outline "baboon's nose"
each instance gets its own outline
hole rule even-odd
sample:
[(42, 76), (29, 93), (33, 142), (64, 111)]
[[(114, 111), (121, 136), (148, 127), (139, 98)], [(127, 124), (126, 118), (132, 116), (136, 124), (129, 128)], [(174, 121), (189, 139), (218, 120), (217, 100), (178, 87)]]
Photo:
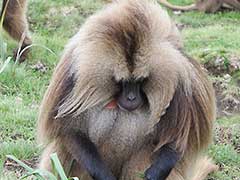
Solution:
[(128, 94), (130, 95), (127, 96), (127, 100), (129, 101), (133, 101), (136, 100), (136, 97), (132, 92)]

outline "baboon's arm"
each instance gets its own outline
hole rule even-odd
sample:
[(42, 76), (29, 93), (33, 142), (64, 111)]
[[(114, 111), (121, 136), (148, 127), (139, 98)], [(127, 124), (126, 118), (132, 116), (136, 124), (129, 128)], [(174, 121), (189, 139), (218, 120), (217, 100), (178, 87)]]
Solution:
[(73, 158), (87, 170), (91, 177), (95, 180), (116, 180), (116, 179), (108, 168), (104, 163), (101, 158), (95, 145), (89, 139), (86, 135), (80, 132), (72, 132), (65, 136), (64, 139), (66, 147), (71, 154), (72, 154)]

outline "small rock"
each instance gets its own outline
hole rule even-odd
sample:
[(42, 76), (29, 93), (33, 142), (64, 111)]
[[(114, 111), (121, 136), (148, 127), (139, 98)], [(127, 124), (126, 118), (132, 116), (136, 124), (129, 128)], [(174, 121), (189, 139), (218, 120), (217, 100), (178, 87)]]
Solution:
[(229, 112), (230, 110), (230, 112), (234, 111), (238, 111), (240, 108), (240, 101), (236, 98), (231, 95), (227, 95), (223, 100), (222, 98), (222, 104), (223, 104), (225, 108), (224, 111)]
[(179, 30), (182, 31), (186, 26), (186, 25), (181, 23), (177, 23), (176, 25)]
[(174, 11), (172, 12), (176, 15), (181, 15), (183, 13), (180, 11)]
[(46, 73), (48, 69), (46, 65), (45, 65), (39, 61), (34, 65), (30, 67), (32, 68), (32, 69), (36, 71), (39, 71), (43, 73)]
[(227, 74), (226, 73), (223, 77), (225, 81), (226, 83), (227, 81), (227, 83), (231, 81), (232, 78), (231, 75)]
[(233, 56), (228, 57), (228, 58), (220, 56), (216, 57), (216, 59), (214, 60), (210, 60), (205, 63), (204, 66), (212, 75), (219, 76), (223, 76), (227, 73), (228, 75), (226, 76), (232, 75), (240, 70), (240, 57), (238, 57), (231, 55)]

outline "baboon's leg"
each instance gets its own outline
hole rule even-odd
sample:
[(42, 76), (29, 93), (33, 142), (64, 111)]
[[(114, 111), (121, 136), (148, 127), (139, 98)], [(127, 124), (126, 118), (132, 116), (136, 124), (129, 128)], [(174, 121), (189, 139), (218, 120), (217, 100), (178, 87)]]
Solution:
[(226, 4), (231, 6), (235, 9), (240, 10), (240, 0), (223, 0), (223, 3), (227, 3)]
[[(173, 168), (167, 179), (168, 180), (204, 180), (210, 172), (217, 171), (218, 167), (206, 156), (202, 156), (200, 155), (199, 157), (191, 158), (188, 160), (181, 160), (181, 162), (179, 162), (175, 168)], [(151, 148), (147, 148), (142, 150), (138, 153), (132, 156), (129, 162), (126, 163), (123, 168), (122, 174), (120, 179), (123, 180), (127, 179), (130, 180), (142, 180), (142, 177), (138, 175), (144, 175), (144, 172), (150, 167), (151, 163), (151, 155), (152, 150)]]
[[(142, 177), (140, 176), (144, 175), (144, 173), (150, 166), (152, 162), (151, 160), (151, 156), (153, 149), (150, 147), (146, 147), (136, 154), (132, 156), (130, 160), (124, 165), (121, 177), (120, 179), (123, 180), (127, 179), (130, 180), (142, 180)], [(177, 169), (173, 169), (170, 174), (167, 180), (184, 180), (182, 176), (175, 170)]]
[(123, 166), (122, 174), (120, 178), (120, 180), (126, 180), (124, 179), (133, 180), (141, 180), (141, 175), (143, 175), (146, 169), (150, 166), (151, 162), (150, 157), (151, 151), (150, 147), (149, 149), (144, 149), (139, 152), (138, 153), (133, 155), (129, 161)]
[(83, 170), (80, 165), (76, 164), (76, 161), (75, 161), (72, 167), (70, 172), (69, 177), (77, 177), (81, 180), (81, 179), (84, 180), (93, 180), (89, 174), (88, 175), (87, 171)]
[(41, 156), (39, 167), (40, 169), (44, 169), (50, 172), (52, 171), (50, 156), (53, 153), (57, 153), (58, 157), (60, 161), (63, 166), (64, 170), (68, 177), (77, 177), (81, 178), (85, 180), (92, 180), (92, 179), (84, 169), (72, 159), (72, 157), (60, 143), (50, 143), (45, 149)]
[[(8, 32), (10, 36), (19, 42), (23, 37), (23, 43), (21, 47), (21, 50), (32, 43), (31, 39), (28, 32), (28, 25), (26, 16), (25, 11), (26, 13), (26, 8), (27, 4), (26, 0), (8, 0), (3, 0), (3, 5), (2, 7), (1, 18), (6, 7), (5, 15), (4, 19), (3, 24), (4, 29)], [(26, 56), (28, 52), (26, 51), (23, 53), (23, 57), (22, 56), (20, 60), (22, 61), (27, 57), (24, 57), (25, 56)]]

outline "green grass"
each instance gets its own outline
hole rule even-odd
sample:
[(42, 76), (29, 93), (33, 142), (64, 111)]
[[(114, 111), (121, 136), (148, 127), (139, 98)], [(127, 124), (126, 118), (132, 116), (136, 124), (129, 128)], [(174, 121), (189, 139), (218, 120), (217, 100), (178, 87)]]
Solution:
[(234, 116), (230, 118), (228, 118), (224, 117), (217, 120), (215, 126), (216, 126), (215, 135), (215, 139), (214, 137), (215, 143), (209, 148), (209, 152), (210, 156), (214, 158), (215, 162), (219, 165), (220, 169), (220, 171), (213, 174), (212, 177), (217, 180), (238, 180), (240, 176), (240, 168), (239, 164), (240, 160), (240, 116)]
[[(32, 36), (34, 43), (50, 48), (56, 55), (51, 53), (45, 49), (40, 47), (33, 47), (31, 54), (25, 63), (20, 65), (15, 65), (12, 61), (0, 76), (0, 175), (0, 179), (14, 179), (12, 173), (1, 173), (3, 169), (3, 165), (7, 154), (11, 154), (20, 159), (30, 159), (40, 154), (35, 141), (35, 131), (36, 121), (38, 114), (38, 107), (49, 82), (52, 72), (60, 57), (64, 47), (70, 37), (76, 33), (81, 25), (89, 15), (101, 8), (104, 4), (99, 0), (83, 0), (79, 1), (73, 0), (30, 0), (28, 14)], [(189, 12), (176, 15), (170, 11), (169, 12), (176, 22), (185, 26), (182, 32), (184, 39), (185, 49), (188, 54), (203, 62), (212, 60), (219, 55), (228, 57), (232, 55), (240, 57), (240, 12), (222, 12), (214, 14), (204, 14), (200, 12)], [(220, 171), (210, 176), (215, 180), (237, 180), (240, 176), (239, 161), (240, 163), (240, 153), (238, 148), (240, 145), (240, 116), (235, 116), (230, 118), (222, 118), (217, 120), (216, 126), (223, 128), (223, 135), (216, 132), (215, 139), (215, 144), (209, 148), (209, 153), (220, 166)], [(7, 44), (7, 52), (6, 56), (12, 56), (12, 50), (18, 45), (3, 32), (3, 36)], [(40, 60), (48, 69), (46, 73), (39, 72), (32, 69), (32, 65), (37, 63)], [(190, 4), (193, 0), (171, 0), (176, 4)], [(231, 134), (227, 134), (230, 130)], [(230, 141), (227, 137), (230, 136)], [(0, 61), (1, 68), (2, 61)]]
[(50, 172), (43, 169), (33, 168), (16, 158), (15, 156), (11, 155), (7, 155), (7, 156), (11, 161), (15, 162), (27, 171), (27, 173), (20, 178), (23, 179), (30, 178), (32, 179), (34, 177), (38, 179), (36, 180), (46, 180), (44, 179), (53, 180), (59, 180), (57, 179), (64, 180), (79, 180), (79, 178), (75, 177), (70, 177), (68, 178), (62, 166), (58, 157), (57, 153), (54, 153), (50, 155), (50, 156), (52, 167), (53, 172)]

